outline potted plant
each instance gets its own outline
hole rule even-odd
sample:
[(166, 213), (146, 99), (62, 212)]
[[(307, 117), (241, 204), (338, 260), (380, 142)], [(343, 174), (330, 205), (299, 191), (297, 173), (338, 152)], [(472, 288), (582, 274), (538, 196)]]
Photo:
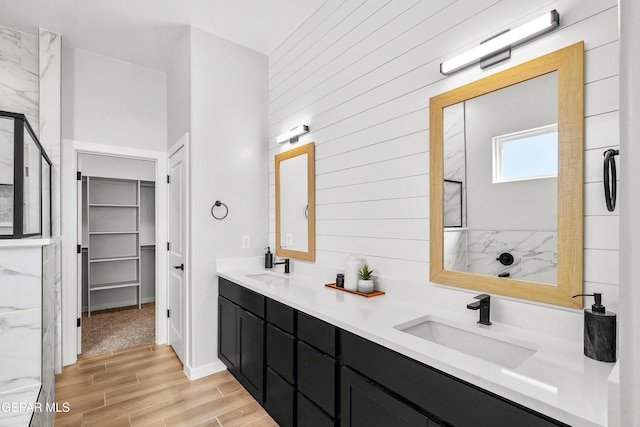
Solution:
[(360, 279), (358, 283), (358, 291), (362, 293), (368, 294), (374, 292), (374, 285), (372, 275), (374, 270), (370, 270), (367, 264), (364, 264), (362, 268), (359, 271)]

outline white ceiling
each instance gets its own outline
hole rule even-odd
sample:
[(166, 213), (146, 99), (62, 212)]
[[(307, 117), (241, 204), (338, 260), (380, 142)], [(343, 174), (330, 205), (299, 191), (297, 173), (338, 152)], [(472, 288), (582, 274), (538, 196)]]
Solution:
[(268, 55), (327, 0), (0, 0), (0, 25), (37, 35), (38, 27), (61, 33), (65, 44), (162, 71), (166, 71), (188, 24)]

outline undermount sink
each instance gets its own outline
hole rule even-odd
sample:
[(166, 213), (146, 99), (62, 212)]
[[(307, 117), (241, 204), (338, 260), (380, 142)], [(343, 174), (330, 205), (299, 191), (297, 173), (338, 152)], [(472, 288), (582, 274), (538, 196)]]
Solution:
[(538, 345), (495, 333), (476, 325), (468, 326), (458, 324), (433, 316), (425, 316), (405, 323), (394, 326), (394, 328), (409, 334), (461, 352), (508, 368), (516, 368), (531, 356), (539, 349)]
[(246, 274), (246, 276), (252, 279), (271, 285), (280, 284), (284, 284), (288, 278), (282, 276), (277, 273), (267, 272), (259, 272), (261, 273), (250, 274)]

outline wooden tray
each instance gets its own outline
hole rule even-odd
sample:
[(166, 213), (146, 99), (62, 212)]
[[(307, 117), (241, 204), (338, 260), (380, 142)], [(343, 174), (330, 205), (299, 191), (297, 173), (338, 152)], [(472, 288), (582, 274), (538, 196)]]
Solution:
[(351, 291), (343, 288), (337, 287), (336, 284), (332, 283), (330, 284), (325, 284), (325, 287), (327, 287), (341, 291), (361, 296), (368, 298), (383, 295), (386, 293), (382, 291), (375, 291), (369, 294), (367, 294), (355, 291)]

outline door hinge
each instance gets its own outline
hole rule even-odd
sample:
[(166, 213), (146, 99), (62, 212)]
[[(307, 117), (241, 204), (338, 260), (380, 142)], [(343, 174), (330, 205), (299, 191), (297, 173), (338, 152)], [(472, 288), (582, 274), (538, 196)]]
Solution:
[(169, 185), (170, 181), (170, 175), (167, 175), (167, 182)]
[(80, 181), (82, 180), (82, 175), (80, 171), (77, 171), (77, 180)]
[(168, 252), (170, 249), (170, 242), (167, 242), (166, 247)]
[(77, 246), (77, 253), (80, 254), (81, 252), (81, 246), (79, 243)]
[(77, 327), (81, 327), (81, 318), (77, 318)]
[(167, 318), (170, 318), (170, 309), (167, 309)]

